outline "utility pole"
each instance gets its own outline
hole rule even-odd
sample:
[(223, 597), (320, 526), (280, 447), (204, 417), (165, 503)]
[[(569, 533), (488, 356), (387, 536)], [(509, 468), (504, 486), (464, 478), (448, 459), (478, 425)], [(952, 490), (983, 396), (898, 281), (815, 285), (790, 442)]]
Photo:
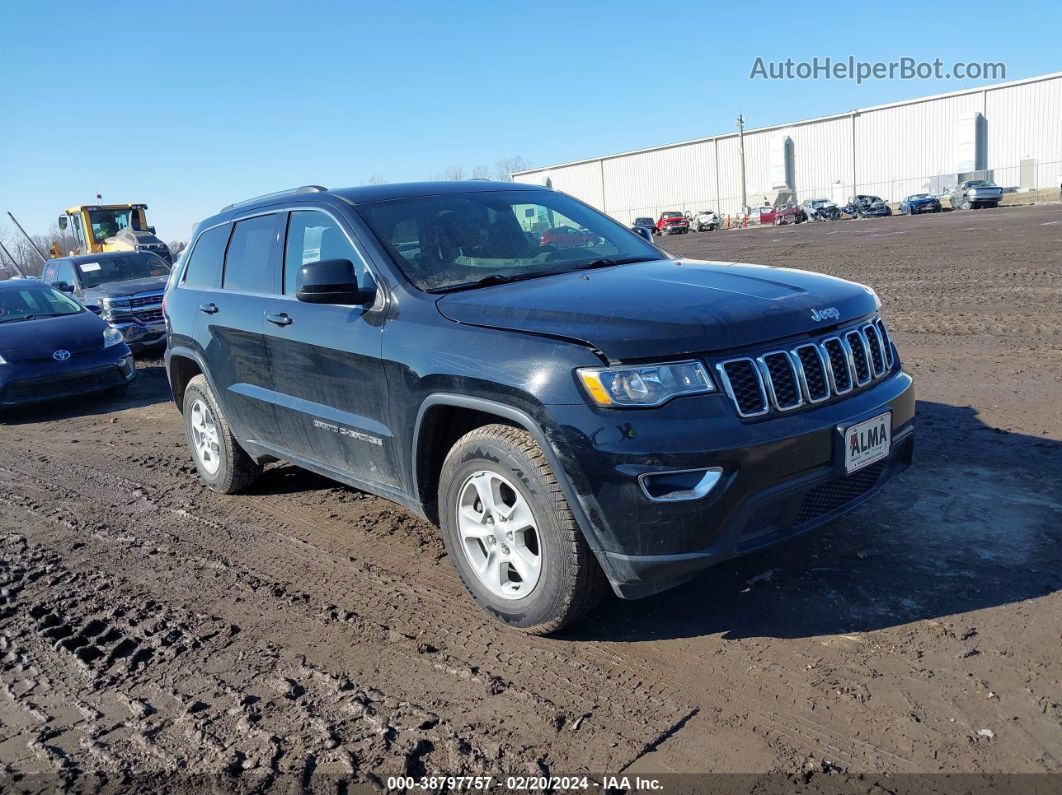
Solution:
[(46, 263), (47, 259), (30, 236), (25, 231), (21, 225), (9, 210), (7, 214), (18, 229), (30, 244), (34, 251), (41, 260), (42, 263)]
[(741, 177), (741, 201), (742, 213), (748, 215), (748, 207), (746, 191), (746, 171), (744, 141), (743, 133), (745, 120), (743, 116), (739, 114), (737, 121), (739, 136), (739, 146)]

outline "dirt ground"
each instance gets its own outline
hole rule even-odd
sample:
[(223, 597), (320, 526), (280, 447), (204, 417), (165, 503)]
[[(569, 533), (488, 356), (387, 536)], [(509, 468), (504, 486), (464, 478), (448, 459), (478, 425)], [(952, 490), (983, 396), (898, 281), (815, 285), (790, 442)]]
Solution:
[(141, 360), (141, 377), (121, 404), (91, 401), (10, 415), (0, 434), (0, 772), (32, 788), (87, 775), (146, 787), (180, 776), (218, 777), (229, 788), (254, 789), (289, 779), (309, 787), (341, 778), (381, 783), (392, 774), (769, 772), (806, 787), (867, 773), (1062, 772), (1062, 253), (1062, 207), (1057, 205), (690, 235), (663, 242), (674, 254), (804, 268), (851, 278), (875, 287), (919, 396), (916, 466), (864, 508), (806, 537), (716, 568), (679, 589), (639, 602), (612, 601), (557, 638), (527, 637), (494, 625), (474, 606), (457, 581), (435, 529), (391, 504), (285, 465), (274, 465), (251, 494), (226, 497), (207, 492), (196, 479), (159, 360)]

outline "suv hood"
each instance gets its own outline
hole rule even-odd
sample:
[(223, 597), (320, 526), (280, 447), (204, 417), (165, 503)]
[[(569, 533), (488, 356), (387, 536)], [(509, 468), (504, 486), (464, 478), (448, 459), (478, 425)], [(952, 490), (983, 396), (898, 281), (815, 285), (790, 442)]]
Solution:
[[(598, 349), (611, 361), (663, 358), (728, 350), (804, 333), (814, 333), (835, 323), (866, 316), (878, 308), (877, 298), (865, 287), (845, 280), (801, 270), (754, 265), (683, 260), (659, 260), (534, 279), (444, 295), (436, 304), (443, 315), (457, 322), (575, 340)], [(814, 320), (811, 310), (838, 309), (839, 319)]]
[(146, 292), (163, 291), (167, 284), (168, 276), (161, 276), (148, 278), (101, 284), (97, 287), (85, 289), (84, 293), (85, 299), (99, 299), (103, 297), (125, 297)]

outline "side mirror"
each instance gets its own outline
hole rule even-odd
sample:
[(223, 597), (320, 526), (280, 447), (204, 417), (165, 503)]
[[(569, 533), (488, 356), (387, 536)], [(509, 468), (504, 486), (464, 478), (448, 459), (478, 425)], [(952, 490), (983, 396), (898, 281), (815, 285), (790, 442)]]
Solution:
[(68, 221), (66, 216), (58, 216), (58, 226), (60, 230), (66, 230), (68, 225)]
[(648, 227), (638, 226), (632, 228), (632, 231), (641, 236), (650, 243), (654, 243), (652, 231)]
[(70, 293), (74, 293), (74, 287), (66, 282), (64, 281), (61, 281), (52, 283), (52, 287), (62, 292)]
[(296, 296), (299, 301), (309, 303), (332, 304), (365, 304), (372, 300), (372, 292), (359, 289), (355, 268), (351, 261), (346, 259), (332, 259), (306, 264), (299, 269), (296, 279)]

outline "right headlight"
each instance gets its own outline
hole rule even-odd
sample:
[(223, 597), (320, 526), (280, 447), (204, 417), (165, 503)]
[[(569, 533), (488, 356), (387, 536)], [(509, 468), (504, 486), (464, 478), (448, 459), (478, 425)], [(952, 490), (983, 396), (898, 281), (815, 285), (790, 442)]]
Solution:
[(598, 406), (618, 408), (623, 407), (649, 407), (658, 406), (677, 396), (711, 393), (715, 391), (715, 387), (705, 367), (697, 360), (671, 363), (593, 368), (580, 368), (576, 370), (577, 376), (591, 399)]
[(124, 339), (122, 332), (116, 327), (108, 325), (103, 334), (104, 348), (108, 348), (123, 343)]

